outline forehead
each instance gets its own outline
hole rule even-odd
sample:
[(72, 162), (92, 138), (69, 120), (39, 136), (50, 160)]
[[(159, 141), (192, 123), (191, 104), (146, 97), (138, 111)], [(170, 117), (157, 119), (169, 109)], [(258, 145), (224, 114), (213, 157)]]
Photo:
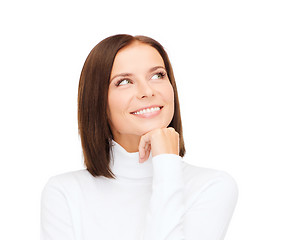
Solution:
[(161, 56), (158, 51), (154, 48), (147, 44), (142, 43), (138, 42), (134, 42), (134, 43), (119, 50), (114, 60), (112, 71), (111, 75), (118, 74), (123, 72), (134, 73), (138, 73), (146, 71), (150, 69), (155, 66), (160, 66), (165, 67), (164, 62)]

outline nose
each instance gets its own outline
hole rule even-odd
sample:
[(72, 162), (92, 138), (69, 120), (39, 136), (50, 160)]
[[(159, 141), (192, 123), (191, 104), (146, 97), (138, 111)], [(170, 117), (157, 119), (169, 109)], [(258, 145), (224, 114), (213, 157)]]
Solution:
[(145, 82), (142, 82), (138, 83), (137, 88), (137, 98), (139, 99), (146, 98), (154, 96), (154, 90), (148, 83), (148, 82), (143, 81)]

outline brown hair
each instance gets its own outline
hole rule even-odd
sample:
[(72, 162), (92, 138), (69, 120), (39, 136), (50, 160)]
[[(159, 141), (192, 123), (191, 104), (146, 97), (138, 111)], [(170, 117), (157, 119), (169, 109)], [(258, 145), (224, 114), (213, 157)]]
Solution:
[(179, 154), (182, 158), (185, 154), (185, 149), (183, 137), (179, 103), (177, 90), (173, 71), (167, 54), (161, 44), (151, 38), (144, 36), (134, 36), (123, 34), (119, 34), (107, 38), (103, 40), (94, 47), (89, 54), (83, 66), (80, 78), (78, 93), (78, 124), (82, 147), (83, 149), (84, 161), (88, 171), (94, 176), (103, 176), (109, 178), (115, 178), (115, 176), (111, 171), (109, 164), (113, 138), (108, 121), (107, 114), (108, 96), (109, 82), (113, 64), (117, 52), (124, 47), (129, 45), (135, 41), (147, 44), (155, 48), (159, 53), (163, 59), (168, 76), (174, 91), (174, 115), (169, 127), (173, 127), (179, 134), (180, 138), (180, 150)]

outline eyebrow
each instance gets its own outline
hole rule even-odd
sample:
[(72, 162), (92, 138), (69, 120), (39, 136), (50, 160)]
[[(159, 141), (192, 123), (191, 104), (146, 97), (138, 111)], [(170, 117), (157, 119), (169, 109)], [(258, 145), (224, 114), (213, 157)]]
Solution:
[[(110, 79), (110, 82), (112, 82), (115, 78), (120, 77), (126, 77), (133, 76), (133, 74), (129, 73), (122, 73), (118, 74), (114, 76)], [(161, 66), (155, 66), (148, 70), (148, 73), (150, 73), (160, 68), (164, 69), (166, 71), (165, 67)]]

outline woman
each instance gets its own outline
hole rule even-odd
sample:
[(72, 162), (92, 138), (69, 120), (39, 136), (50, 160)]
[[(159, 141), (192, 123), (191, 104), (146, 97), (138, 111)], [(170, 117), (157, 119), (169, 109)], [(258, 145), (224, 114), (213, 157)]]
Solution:
[(182, 161), (185, 152), (178, 96), (172, 68), (167, 55), (162, 46), (154, 40), (145, 36), (116, 35), (105, 39), (93, 48), (85, 62), (80, 78), (78, 98), (78, 122), (86, 169), (52, 177), (43, 190), (41, 209), (41, 239), (84, 240), (100, 239), (107, 240), (161, 240), (165, 239), (184, 240), (216, 240), (223, 239), (237, 200), (237, 188), (234, 180), (224, 172), (192, 166)]

